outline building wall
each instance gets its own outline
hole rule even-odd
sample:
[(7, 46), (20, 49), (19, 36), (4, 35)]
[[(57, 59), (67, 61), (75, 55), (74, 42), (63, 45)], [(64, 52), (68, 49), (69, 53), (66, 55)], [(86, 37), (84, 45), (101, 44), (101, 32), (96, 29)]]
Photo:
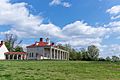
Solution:
[(5, 52), (9, 52), (5, 45), (3, 44), (0, 48), (0, 60), (5, 60), (5, 55), (4, 54)]
[(27, 48), (27, 52), (28, 56), (27, 54), (27, 59), (43, 59), (43, 56), (42, 58), (44, 51), (43, 53), (44, 49), (43, 47), (35, 47), (33, 48)]

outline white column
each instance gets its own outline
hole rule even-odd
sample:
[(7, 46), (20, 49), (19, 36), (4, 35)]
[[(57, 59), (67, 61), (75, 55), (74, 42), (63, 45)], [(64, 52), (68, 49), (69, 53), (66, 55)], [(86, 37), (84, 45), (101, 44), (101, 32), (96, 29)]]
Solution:
[(14, 55), (13, 53), (12, 58), (14, 61)]
[(61, 51), (59, 49), (59, 60), (61, 60)]
[(10, 60), (10, 55), (8, 53), (8, 60)]
[(16, 54), (17, 56), (17, 61), (18, 59), (18, 54)]
[(54, 50), (54, 60), (55, 58), (55, 48)]
[(43, 49), (43, 60), (44, 58), (44, 47)]
[(52, 48), (50, 48), (50, 59), (52, 59)]
[(57, 51), (57, 61), (59, 57), (58, 56), (58, 48)]

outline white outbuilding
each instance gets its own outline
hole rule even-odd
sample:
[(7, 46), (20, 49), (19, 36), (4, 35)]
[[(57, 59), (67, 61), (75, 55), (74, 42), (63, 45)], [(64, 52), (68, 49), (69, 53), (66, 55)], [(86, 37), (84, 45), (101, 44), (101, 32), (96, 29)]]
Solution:
[(4, 43), (4, 41), (1, 41), (0, 46), (0, 60), (5, 60), (6, 58), (5, 54), (4, 53), (8, 52), (8, 50)]

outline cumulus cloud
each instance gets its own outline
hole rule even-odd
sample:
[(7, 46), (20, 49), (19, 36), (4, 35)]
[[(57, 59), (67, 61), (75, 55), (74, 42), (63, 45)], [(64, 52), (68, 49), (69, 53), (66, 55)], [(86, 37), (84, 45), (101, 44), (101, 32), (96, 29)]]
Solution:
[(112, 44), (108, 45), (105, 45), (101, 46), (101, 50), (100, 48), (101, 52), (100, 56), (104, 57), (111, 56), (109, 57), (114, 56), (119, 56), (120, 54), (119, 55), (120, 51), (120, 45), (118, 44)]
[(120, 18), (120, 5), (115, 5), (117, 6), (114, 6), (106, 11), (108, 13), (111, 15), (111, 19), (116, 19)]
[(69, 2), (65, 2), (61, 0), (53, 0), (48, 4), (51, 6), (56, 5), (60, 5), (68, 8), (72, 6), (71, 5)]
[[(97, 37), (102, 37), (108, 32), (109, 32), (110, 29), (108, 28), (100, 27), (96, 28), (88, 25), (89, 24), (82, 22), (84, 21), (76, 21), (76, 22), (66, 25), (63, 29), (63, 33), (69, 36), (73, 36), (84, 37), (96, 38)], [(73, 32), (75, 33), (70, 33)], [(95, 34), (98, 33), (100, 34)]]
[[(27, 6), (29, 6), (30, 5), (24, 2), (20, 3), (16, 3), (12, 4), (8, 1), (10, 0), (0, 0), (0, 25), (10, 25), (11, 27), (11, 29), (7, 31), (3, 32), (0, 32), (0, 36), (1, 35), (8, 33), (12, 33), (15, 34), (19, 37), (21, 38), (25, 38), (40, 37), (40, 35), (43, 36), (46, 34), (49, 34), (51, 38), (57, 39), (60, 41), (57, 43), (61, 43), (64, 44), (69, 43), (76, 48), (81, 46), (88, 46), (93, 44), (99, 47), (101, 51), (105, 49), (102, 48), (105, 48), (107, 50), (111, 50), (102, 45), (103, 38), (104, 39), (110, 37), (110, 33), (117, 32), (119, 32), (120, 30), (120, 22), (116, 21), (117, 22), (112, 22), (105, 26), (108, 26), (106, 27), (97, 27), (91, 26), (88, 24), (82, 21), (76, 21), (72, 23), (66, 25), (61, 28), (60, 27), (55, 25), (51, 23), (45, 24), (44, 25), (43, 20), (45, 19), (40, 16), (35, 15), (31, 14), (27, 8)], [(64, 6), (69, 7), (69, 3), (66, 3), (64, 2), (60, 0), (53, 0), (53, 3), (52, 1), (51, 5), (56, 4), (58, 5), (62, 3), (62, 4), (64, 3)], [(25, 44), (21, 45), (24, 47), (27, 45)], [(3, 27), (1, 26), (1, 28), (5, 28)], [(110, 12), (110, 10), (107, 11)], [(109, 47), (112, 48), (114, 47)], [(117, 50), (116, 48), (115, 50)]]

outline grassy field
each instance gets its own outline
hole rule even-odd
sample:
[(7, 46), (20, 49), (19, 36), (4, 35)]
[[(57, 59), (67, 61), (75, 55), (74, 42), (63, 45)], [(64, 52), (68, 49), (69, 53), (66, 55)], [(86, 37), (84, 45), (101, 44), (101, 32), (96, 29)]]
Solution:
[(120, 62), (115, 63), (107, 62), (95, 62), (77, 61), (0, 61), (0, 80), (120, 80)]

